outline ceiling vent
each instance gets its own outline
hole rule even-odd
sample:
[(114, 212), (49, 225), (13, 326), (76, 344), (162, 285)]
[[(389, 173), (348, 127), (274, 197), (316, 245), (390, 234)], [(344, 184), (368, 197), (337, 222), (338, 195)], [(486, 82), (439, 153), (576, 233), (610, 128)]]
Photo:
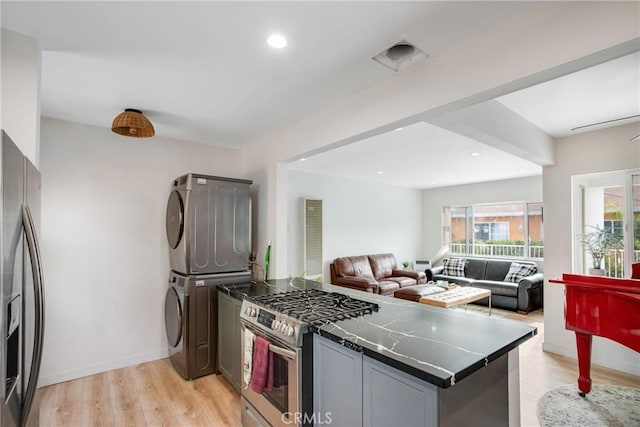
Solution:
[(372, 58), (375, 61), (397, 72), (410, 66), (429, 56), (423, 51), (404, 39), (385, 50), (381, 52)]

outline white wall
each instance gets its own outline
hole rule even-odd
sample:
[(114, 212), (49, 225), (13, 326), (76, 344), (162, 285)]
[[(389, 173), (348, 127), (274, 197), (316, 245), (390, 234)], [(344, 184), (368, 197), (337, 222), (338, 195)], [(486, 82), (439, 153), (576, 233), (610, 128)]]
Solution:
[[(563, 138), (556, 140), (555, 165), (544, 167), (543, 174), (543, 182), (545, 217), (545, 279), (560, 278), (562, 273), (572, 273), (572, 235), (571, 176), (575, 175), (640, 168), (640, 144), (629, 142), (630, 138), (640, 133), (640, 123), (635, 123)], [(564, 330), (564, 286), (545, 282), (544, 296), (545, 318), (545, 334), (543, 348), (548, 351), (576, 358), (574, 334)], [(640, 375), (640, 354), (610, 340), (594, 337), (592, 363)]]
[(405, 260), (411, 262), (421, 255), (421, 190), (376, 184), (362, 181), (289, 171), (288, 178), (287, 216), (288, 254), (287, 270), (290, 275), (298, 276), (303, 270), (303, 214), (301, 198), (323, 199), (323, 278), (326, 283), (330, 282), (329, 265), (336, 257), (390, 252), (394, 254), (399, 265)]
[[(272, 242), (270, 278), (279, 278), (286, 277), (286, 232), (276, 233), (276, 221), (275, 214), (278, 203), (277, 193), (278, 179), (278, 171), (283, 166), (277, 162), (277, 152), (267, 145), (261, 145), (243, 153), (243, 169), (246, 177), (254, 182), (251, 188), (252, 200), (252, 245), (259, 263), (262, 264), (268, 242)], [(279, 194), (286, 196), (286, 179), (283, 188)]]
[(543, 202), (542, 176), (534, 176), (522, 178), (464, 185), (445, 187), (423, 190), (422, 197), (424, 247), (425, 251), (424, 256), (428, 259), (436, 254), (442, 243), (442, 207), (447, 206), (468, 206), (473, 204), (509, 202), (519, 201), (528, 202)]
[(40, 67), (41, 55), (40, 48), (36, 39), (2, 28), (1, 33), (1, 86), (0, 119), (1, 126), (32, 163), (38, 167), (39, 163), (40, 115)]
[(165, 209), (172, 179), (189, 172), (240, 178), (241, 152), (166, 138), (133, 139), (114, 134), (109, 129), (42, 118), (42, 244), (46, 297), (46, 329), (40, 386), (167, 356), (163, 306), (169, 269), (169, 255), (165, 231)]

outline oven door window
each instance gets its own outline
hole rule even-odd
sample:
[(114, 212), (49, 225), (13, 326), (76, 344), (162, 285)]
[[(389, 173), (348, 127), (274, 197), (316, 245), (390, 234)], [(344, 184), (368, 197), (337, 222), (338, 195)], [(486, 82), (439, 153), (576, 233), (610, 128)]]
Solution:
[(271, 353), (273, 358), (273, 386), (272, 390), (265, 390), (262, 395), (276, 408), (282, 413), (290, 412), (293, 408), (289, 408), (291, 388), (289, 385), (291, 380), (295, 381), (295, 379), (289, 377), (289, 368), (290, 360), (276, 353)]

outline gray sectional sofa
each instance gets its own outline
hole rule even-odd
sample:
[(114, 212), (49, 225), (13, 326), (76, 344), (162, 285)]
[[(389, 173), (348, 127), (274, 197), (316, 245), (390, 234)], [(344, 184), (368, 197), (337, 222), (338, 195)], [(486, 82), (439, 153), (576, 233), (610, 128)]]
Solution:
[[(425, 270), (427, 281), (445, 281), (463, 286), (470, 286), (492, 290), (492, 306), (525, 313), (543, 307), (543, 274), (536, 271), (514, 282), (505, 279), (513, 263), (537, 267), (535, 263), (528, 261), (514, 261), (498, 259), (451, 257), (452, 260), (464, 259), (464, 269), (455, 273), (464, 275), (446, 275), (445, 266), (450, 261), (445, 260), (445, 265)], [(488, 305), (488, 299), (477, 302), (484, 305)]]

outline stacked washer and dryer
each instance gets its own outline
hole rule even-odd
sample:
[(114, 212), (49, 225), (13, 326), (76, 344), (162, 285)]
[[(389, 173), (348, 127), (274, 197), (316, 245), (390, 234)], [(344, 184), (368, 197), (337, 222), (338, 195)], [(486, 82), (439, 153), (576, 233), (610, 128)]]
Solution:
[(174, 180), (167, 204), (166, 221), (166, 230), (170, 253), (169, 285), (165, 296), (165, 324), (171, 362), (179, 374), (187, 380), (217, 372), (217, 284), (251, 282), (250, 264), (251, 246), (251, 201), (249, 192), (251, 181), (189, 173)]

